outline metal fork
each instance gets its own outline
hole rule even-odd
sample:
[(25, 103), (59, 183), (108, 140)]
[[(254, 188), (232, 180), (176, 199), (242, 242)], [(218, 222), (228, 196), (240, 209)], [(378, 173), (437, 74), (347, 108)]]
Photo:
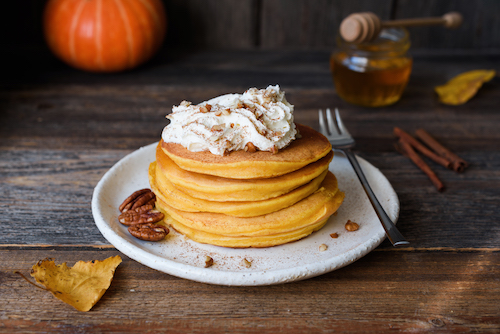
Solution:
[(337, 107), (335, 110), (335, 118), (333, 117), (329, 107), (326, 110), (326, 124), (325, 122), (325, 118), (321, 109), (319, 111), (319, 124), (321, 133), (326, 136), (332, 145), (333, 148), (344, 152), (350, 162), (360, 181), (387, 235), (393, 246), (401, 246), (410, 244), (402, 235), (388, 216), (382, 207), (371, 188), (355, 156), (350, 149), (355, 146), (355, 141), (349, 133), (341, 120)]

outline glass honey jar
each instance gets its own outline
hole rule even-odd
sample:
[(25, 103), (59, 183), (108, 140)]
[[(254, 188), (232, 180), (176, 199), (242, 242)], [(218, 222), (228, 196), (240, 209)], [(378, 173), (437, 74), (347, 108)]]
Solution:
[(342, 99), (352, 104), (368, 107), (380, 107), (390, 105), (399, 100), (408, 82), (412, 67), (412, 59), (407, 53), (410, 46), (409, 32), (403, 28), (388, 28), (382, 30), (379, 35), (374, 41), (360, 44), (346, 42), (339, 35), (337, 38), (338, 50), (331, 55), (330, 62), (330, 67), (337, 93)]

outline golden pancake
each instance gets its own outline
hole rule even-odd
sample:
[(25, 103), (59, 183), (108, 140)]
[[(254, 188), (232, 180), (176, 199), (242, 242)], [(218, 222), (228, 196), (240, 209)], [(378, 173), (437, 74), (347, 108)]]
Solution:
[(331, 145), (327, 139), (321, 134), (313, 129), (304, 125), (296, 124), (300, 134), (300, 138), (295, 139), (290, 145), (274, 154), (270, 152), (256, 151), (258, 152), (248, 152), (243, 150), (233, 151), (224, 156), (215, 155), (208, 151), (200, 152), (191, 152), (179, 144), (162, 142), (161, 143), (163, 151), (182, 169), (199, 173), (219, 176), (227, 178), (238, 179), (268, 178), (290, 173), (318, 160), (327, 155), (331, 150)]
[(327, 218), (335, 212), (343, 201), (344, 193), (338, 190), (336, 177), (329, 171), (319, 189), (309, 196), (289, 207), (264, 215), (253, 217), (235, 217), (219, 213), (197, 212), (186, 212), (175, 209), (163, 201), (161, 197), (157, 198), (156, 206), (176, 221), (183, 225), (192, 229), (214, 234), (235, 237), (250, 237), (271, 235), (293, 231), (316, 223)]
[(275, 246), (299, 240), (322, 228), (326, 223), (328, 219), (324, 219), (313, 224), (296, 230), (279, 234), (263, 236), (251, 237), (239, 236), (241, 237), (233, 237), (214, 234), (192, 229), (176, 221), (170, 217), (166, 216), (165, 222), (180, 233), (197, 242), (202, 243), (225, 247), (240, 248), (246, 248), (251, 247), (258, 248)]
[(228, 202), (209, 201), (192, 197), (179, 190), (169, 181), (167, 176), (157, 166), (157, 162), (150, 163), (149, 174), (149, 179), (151, 187), (154, 193), (170, 206), (181, 211), (194, 212), (208, 212), (221, 213), (238, 217), (252, 217), (262, 215), (283, 209), (288, 206), (292, 205), (308, 196), (318, 189), (321, 183), (327, 174), (326, 170), (319, 176), (308, 183), (292, 191), (281, 196), (261, 201), (240, 201), (236, 202), (232, 201)]
[(174, 186), (191, 197), (212, 201), (260, 201), (279, 196), (289, 192), (296, 188), (305, 184), (316, 178), (327, 170), (330, 163), (333, 157), (333, 151), (331, 151), (324, 157), (296, 171), (273, 178), (243, 180), (245, 179), (232, 179), (186, 171), (180, 168), (164, 153), (159, 143), (156, 151), (157, 173), (162, 172)]

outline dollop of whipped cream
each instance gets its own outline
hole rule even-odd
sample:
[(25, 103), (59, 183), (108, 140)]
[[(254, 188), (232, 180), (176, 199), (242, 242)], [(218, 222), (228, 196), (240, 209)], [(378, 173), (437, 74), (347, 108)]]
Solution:
[(252, 152), (256, 150), (269, 151), (274, 153), (290, 144), (295, 139), (297, 132), (294, 122), (293, 111), (295, 107), (286, 101), (285, 94), (279, 87), (270, 85), (265, 89), (250, 88), (242, 94), (228, 94), (194, 105), (190, 102), (184, 101), (179, 105), (172, 108), (172, 113), (167, 116), (171, 123), (165, 127), (162, 134), (163, 141), (180, 144), (192, 152), (208, 151), (216, 155), (223, 155), (231, 151), (244, 150)]

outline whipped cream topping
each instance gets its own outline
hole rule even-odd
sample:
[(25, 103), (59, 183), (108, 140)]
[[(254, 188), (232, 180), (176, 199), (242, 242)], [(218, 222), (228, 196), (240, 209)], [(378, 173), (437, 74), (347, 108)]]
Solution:
[(293, 111), (294, 107), (286, 101), (285, 94), (279, 87), (270, 85), (265, 89), (250, 88), (242, 94), (228, 94), (194, 105), (186, 101), (172, 108), (172, 113), (167, 116), (171, 123), (165, 127), (162, 134), (163, 141), (180, 144), (192, 152), (209, 151), (213, 154), (222, 155), (231, 151), (242, 150), (253, 151), (257, 150), (275, 152), (287, 146), (295, 139), (297, 132), (294, 122)]

